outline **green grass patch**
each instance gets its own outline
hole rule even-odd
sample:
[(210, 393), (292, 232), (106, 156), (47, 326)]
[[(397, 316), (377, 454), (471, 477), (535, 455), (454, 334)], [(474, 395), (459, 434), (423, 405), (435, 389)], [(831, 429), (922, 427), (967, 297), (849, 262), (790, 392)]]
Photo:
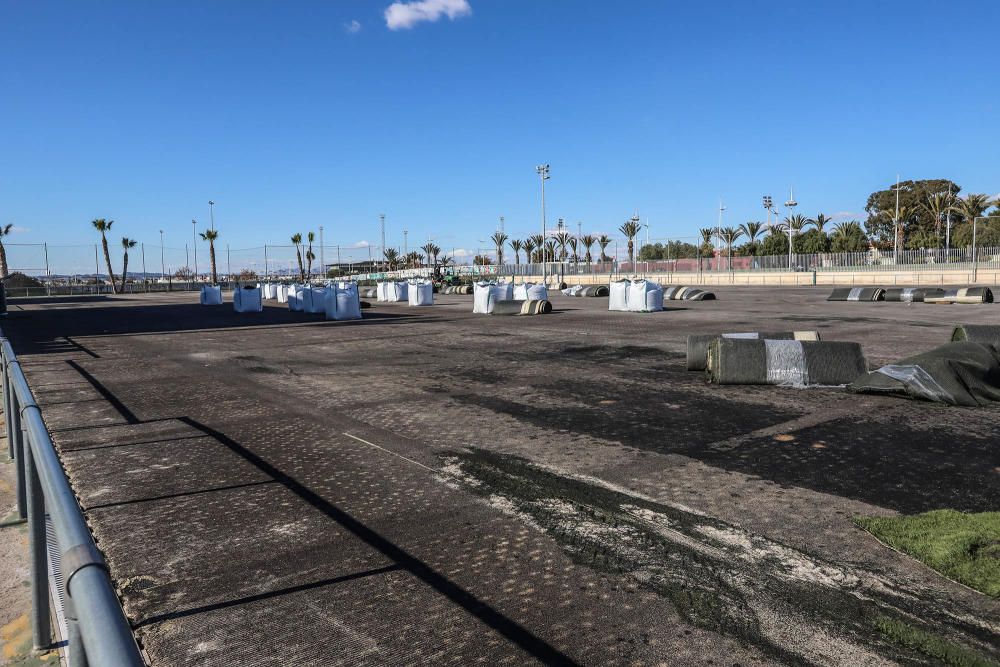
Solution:
[(917, 515), (894, 517), (856, 517), (855, 523), (885, 543), (915, 558), (948, 577), (995, 598), (1000, 598), (1000, 512), (964, 513), (952, 510), (937, 510)]
[(936, 659), (945, 664), (957, 667), (996, 667), (997, 663), (970, 650), (901, 621), (892, 619), (885, 616), (879, 616), (874, 622), (879, 631), (888, 638), (897, 643)]

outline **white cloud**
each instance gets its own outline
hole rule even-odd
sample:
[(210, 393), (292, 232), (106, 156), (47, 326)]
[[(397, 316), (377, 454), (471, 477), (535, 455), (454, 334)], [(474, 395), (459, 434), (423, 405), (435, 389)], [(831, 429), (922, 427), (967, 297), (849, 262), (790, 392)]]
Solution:
[(11, 233), (27, 233), (31, 231), (31, 229), (26, 227), (22, 227), (15, 225), (11, 229)]
[(364, 248), (368, 248), (371, 244), (366, 240), (362, 240), (346, 247), (351, 249)]
[(473, 257), (477, 254), (475, 251), (467, 250), (463, 248), (456, 248), (451, 256), (455, 258), (460, 258)]
[(387, 27), (391, 30), (409, 29), (422, 22), (435, 22), (443, 16), (447, 16), (451, 20), (472, 14), (472, 10), (467, 0), (417, 0), (409, 2), (396, 1), (391, 4), (384, 12)]
[(344, 24), (345, 31), (352, 34), (357, 33), (363, 28), (360, 22), (356, 20), (353, 20), (348, 23)]

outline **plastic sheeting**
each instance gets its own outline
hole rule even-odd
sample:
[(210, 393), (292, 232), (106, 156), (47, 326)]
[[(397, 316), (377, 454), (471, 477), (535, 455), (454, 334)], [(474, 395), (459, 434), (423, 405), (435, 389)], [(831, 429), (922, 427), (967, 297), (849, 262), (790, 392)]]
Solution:
[(217, 305), (223, 305), (223, 299), (221, 287), (217, 286), (211, 286), (207, 285), (202, 287), (200, 293), (200, 304), (204, 306)]
[(333, 286), (325, 290), (325, 307), (326, 319), (340, 321), (361, 319), (361, 304), (358, 286), (354, 283), (340, 283), (345, 286)]
[(257, 287), (245, 287), (234, 290), (233, 296), (234, 312), (261, 312), (263, 309), (262, 294), (261, 288)]
[(376, 297), (379, 302), (404, 302), (408, 301), (408, 284), (405, 282), (387, 281), (389, 282), (379, 282), (376, 286)]
[(949, 343), (933, 350), (909, 357), (885, 366), (858, 378), (849, 386), (849, 390), (858, 393), (887, 394), (955, 405), (973, 407), (1000, 400), (1000, 350), (995, 346), (966, 341)]
[(407, 287), (408, 301), (409, 306), (428, 306), (433, 305), (433, 284), (429, 281), (417, 281), (409, 283), (408, 288)]

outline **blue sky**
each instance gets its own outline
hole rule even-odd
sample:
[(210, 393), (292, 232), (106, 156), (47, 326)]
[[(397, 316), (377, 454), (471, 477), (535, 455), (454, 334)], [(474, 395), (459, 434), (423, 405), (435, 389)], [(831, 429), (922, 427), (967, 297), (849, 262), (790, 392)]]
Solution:
[[(208, 223), (208, 199), (216, 201), (216, 225), (234, 248), (283, 242), (294, 232), (325, 227), (326, 245), (378, 243), (378, 213), (386, 213), (388, 244), (402, 246), (405, 227), (412, 247), (430, 236), (443, 247), (472, 249), (492, 233), (501, 214), (510, 235), (537, 233), (540, 217), (537, 163), (549, 162), (548, 218), (609, 235), (637, 209), (654, 238), (688, 236), (716, 222), (720, 195), (726, 203), (725, 225), (763, 219), (762, 193), (784, 202), (792, 184), (802, 213), (860, 217), (868, 193), (902, 178), (950, 177), (970, 191), (1000, 193), (1000, 91), (995, 40), (1000, 2), (702, 2), (545, 0), (455, 0), (427, 0), (427, 4), (396, 8), (397, 24), (387, 26), (388, 0), (276, 2), (38, 2), (11, 0), (0, 5), (0, 155), (0, 221), (18, 226), (12, 242), (93, 243), (92, 217), (115, 218), (115, 231), (152, 244), (164, 228), (169, 247), (190, 239), (192, 217)], [(455, 14), (399, 26), (422, 12), (431, 19), (439, 2)]]

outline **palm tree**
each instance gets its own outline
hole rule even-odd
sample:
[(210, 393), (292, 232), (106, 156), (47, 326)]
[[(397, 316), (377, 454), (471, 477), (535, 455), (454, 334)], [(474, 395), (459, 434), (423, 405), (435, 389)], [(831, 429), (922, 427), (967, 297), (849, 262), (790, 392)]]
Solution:
[(495, 245), (496, 249), (497, 265), (503, 265), (503, 248), (509, 237), (504, 232), (496, 231), (491, 237), (491, 239)]
[(565, 262), (567, 257), (566, 248), (568, 241), (571, 236), (567, 231), (563, 230), (555, 233), (555, 239), (560, 249), (559, 256), (559, 262)]
[(14, 225), (11, 223), (0, 228), (0, 278), (5, 279), (9, 277), (9, 273), (6, 256), (6, 252), (3, 243), (3, 238), (10, 234)]
[(305, 254), (307, 263), (307, 273), (311, 279), (312, 276), (311, 269), (312, 260), (316, 259), (312, 249), (312, 245), (315, 239), (315, 235), (313, 231), (307, 232), (308, 248)]
[(106, 232), (110, 231), (114, 220), (94, 219), (91, 224), (101, 233), (102, 247), (104, 256), (108, 272), (109, 278), (112, 284), (113, 292), (117, 294), (118, 290), (115, 275), (111, 267), (110, 255), (106, 236)]
[(571, 258), (574, 264), (577, 265), (579, 261), (579, 257), (577, 252), (578, 248), (578, 239), (575, 237), (569, 237), (568, 244), (570, 248), (571, 254)]
[(386, 248), (383, 253), (388, 270), (395, 270), (399, 262), (400, 258), (399, 251), (394, 248)]
[(305, 282), (305, 273), (302, 254), (301, 250), (302, 236), (299, 232), (290, 237), (295, 247), (298, 265), (300, 274), (300, 278), (302, 282)]
[(534, 259), (535, 259), (533, 255), (534, 251), (537, 247), (533, 237), (529, 237), (521, 242), (524, 250), (526, 254), (526, 263), (533, 263)]
[(438, 257), (441, 251), (441, 248), (435, 244), (431, 244), (431, 253), (433, 256), (433, 261), (435, 267), (438, 263)]
[(602, 263), (607, 262), (612, 259), (606, 255), (606, 249), (611, 242), (611, 239), (606, 235), (602, 234), (597, 240), (600, 250), (601, 255), (600, 260)]
[(748, 246), (752, 254), (756, 255), (757, 238), (761, 233), (763, 229), (763, 223), (759, 222), (748, 222), (740, 225), (740, 229), (748, 238)]
[(430, 241), (420, 248), (425, 254), (426, 258), (431, 258), (434, 254), (434, 246)]
[(210, 229), (200, 233), (201, 238), (209, 243), (210, 256), (211, 276), (212, 284), (218, 284), (217, 271), (216, 256), (214, 248), (214, 242), (218, 237), (218, 231)]
[[(712, 240), (715, 233), (715, 228), (700, 228), (699, 232), (701, 236), (701, 243), (700, 247), (702, 249), (706, 247), (710, 248), (709, 254), (714, 254), (713, 248), (713, 244)], [(709, 265), (711, 266), (711, 261)]]
[(125, 284), (127, 280), (128, 250), (138, 245), (136, 241), (123, 236), (121, 242), (124, 252), (122, 277), (121, 286), (121, 292), (124, 293), (125, 288)]
[(951, 210), (958, 213), (963, 217), (964, 221), (974, 224), (976, 218), (984, 216), (986, 209), (992, 205), (990, 197), (984, 194), (969, 194), (965, 198), (957, 197)]
[(928, 195), (927, 199), (920, 204), (920, 208), (924, 210), (934, 221), (935, 225), (935, 233), (940, 236), (942, 217), (944, 217), (954, 204), (955, 196), (949, 193), (937, 193)]
[(557, 241), (553, 239), (548, 239), (544, 244), (544, 256), (548, 262), (555, 262)]
[(593, 235), (587, 234), (580, 237), (580, 242), (582, 246), (586, 251), (584, 260), (588, 265), (592, 263), (591, 247), (596, 243), (596, 239)]
[(789, 228), (795, 233), (800, 233), (811, 222), (808, 218), (801, 214), (796, 214), (785, 218), (784, 223), (787, 227), (785, 229)]
[(832, 222), (824, 213), (818, 213), (816, 218), (807, 220), (806, 224), (812, 226), (821, 233), (825, 233), (824, 227)]
[(726, 245), (729, 268), (732, 271), (732, 248), (735, 243), (744, 233), (742, 226), (740, 228), (726, 227), (721, 229), (719, 233), (722, 240)]
[(540, 234), (536, 234), (530, 237), (534, 244), (537, 252), (539, 263), (545, 262), (544, 246), (545, 242), (545, 237)]
[(639, 219), (634, 217), (628, 220), (620, 226), (619, 231), (626, 237), (629, 260), (632, 265), (634, 271), (634, 240), (640, 229)]
[(906, 205), (900, 205), (897, 210), (893, 209), (889, 209), (881, 211), (881, 214), (893, 222), (893, 234), (894, 238), (893, 245), (894, 252), (902, 248), (905, 235), (904, 230), (910, 223), (916, 212), (913, 207)]
[(453, 258), (445, 255), (440, 258), (439, 262), (442, 267), (444, 267), (452, 263), (453, 262)]
[(523, 242), (519, 239), (513, 239), (509, 241), (509, 245), (515, 253), (515, 265), (519, 265), (519, 254), (523, 247)]

